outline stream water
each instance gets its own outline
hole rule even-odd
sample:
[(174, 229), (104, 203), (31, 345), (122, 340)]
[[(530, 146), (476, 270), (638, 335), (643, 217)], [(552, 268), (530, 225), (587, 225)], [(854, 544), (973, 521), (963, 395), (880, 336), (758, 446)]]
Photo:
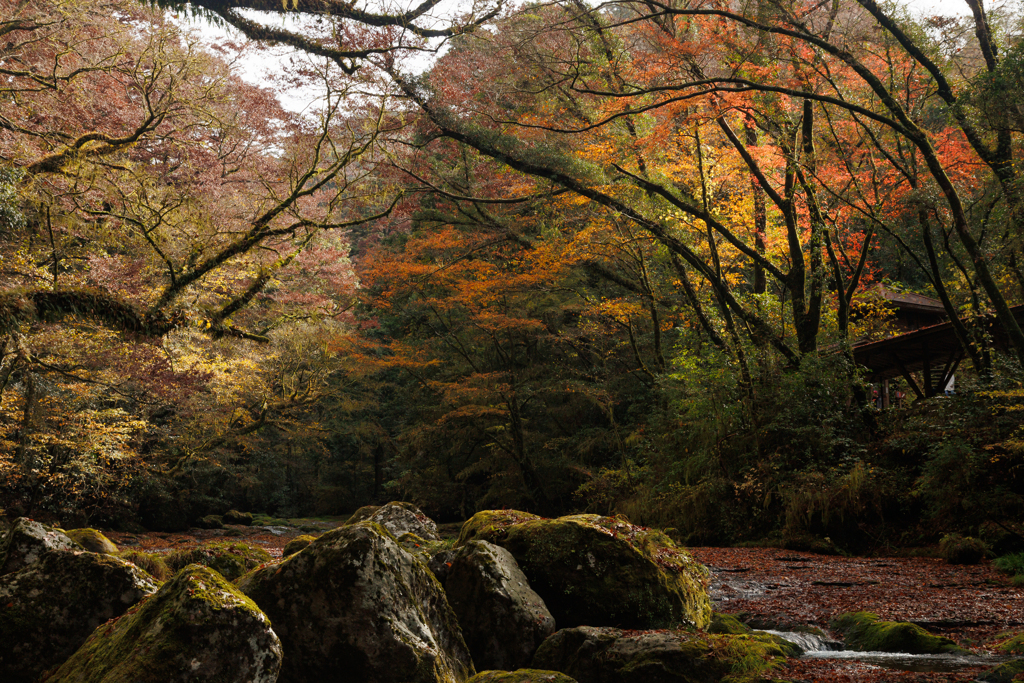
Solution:
[(767, 632), (794, 643), (804, 649), (803, 658), (842, 660), (851, 660), (891, 669), (915, 672), (954, 672), (973, 667), (993, 667), (1014, 658), (1005, 656), (940, 654), (932, 655), (844, 650), (842, 642), (823, 638), (813, 634), (768, 630)]

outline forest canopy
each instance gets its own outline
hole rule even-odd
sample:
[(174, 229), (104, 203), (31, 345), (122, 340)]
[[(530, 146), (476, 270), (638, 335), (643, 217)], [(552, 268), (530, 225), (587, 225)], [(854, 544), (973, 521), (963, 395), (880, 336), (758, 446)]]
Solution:
[[(954, 531), (1019, 537), (1024, 433), (1021, 426), (1024, 278), (1021, 261), (1022, 8), (968, 0), (962, 17), (920, 16), (895, 3), (790, 0), (468, 4), (444, 15), (433, 0), (409, 7), (314, 0), (136, 4), (91, 0), (0, 0), (0, 327), (0, 505), (7, 513), (173, 529), (234, 507), (287, 516), (346, 513), (366, 503), (404, 497), (442, 518), (461, 519), (482, 508), (513, 507), (550, 515), (583, 509), (673, 528), (686, 541), (731, 542), (773, 535), (867, 545)], [(957, 350), (955, 395), (933, 397), (931, 370), (903, 371), (883, 385), (856, 360), (859, 346), (907, 331), (896, 302), (914, 297), (934, 303)], [(235, 43), (211, 50), (181, 17), (228, 26), (253, 50), (282, 44), (297, 51), (288, 72), (261, 86), (241, 80)], [(302, 113), (284, 110), (269, 87), (320, 93)]]

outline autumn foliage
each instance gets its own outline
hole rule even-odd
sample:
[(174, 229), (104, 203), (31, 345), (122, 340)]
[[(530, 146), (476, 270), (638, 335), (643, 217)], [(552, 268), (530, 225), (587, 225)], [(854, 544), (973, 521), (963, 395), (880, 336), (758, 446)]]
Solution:
[[(231, 507), (285, 514), (346, 512), (368, 502), (407, 497), (441, 517), (462, 518), (481, 508), (517, 507), (551, 515), (579, 508), (675, 529), (684, 540), (717, 544), (765, 537), (815, 547), (827, 541), (854, 548), (960, 533), (1011, 546), (1021, 531), (1019, 403), (1024, 336), (1012, 307), (1024, 296), (1020, 252), (1020, 15), (975, 4), (970, 18), (922, 17), (871, 2), (617, 2), (596, 7), (572, 0), (541, 5), (475, 7), (440, 20), (430, 2), (408, 10), (310, 5), (293, 24), (253, 19), (254, 1), (195, 3), (199, 16), (234, 28), (233, 40), (210, 52), (173, 11), (92, 0), (35, 0), (3, 4), (0, 101), (0, 499), (4, 509), (176, 527)], [(863, 295), (879, 288), (938, 301), (963, 352), (955, 397), (881, 414), (851, 348), (894, 333), (893, 310)], [(319, 93), (302, 113), (285, 111), (270, 91), (243, 81), (230, 57), (273, 43), (298, 50), (272, 86)], [(910, 396), (911, 372), (902, 372), (892, 390)]]

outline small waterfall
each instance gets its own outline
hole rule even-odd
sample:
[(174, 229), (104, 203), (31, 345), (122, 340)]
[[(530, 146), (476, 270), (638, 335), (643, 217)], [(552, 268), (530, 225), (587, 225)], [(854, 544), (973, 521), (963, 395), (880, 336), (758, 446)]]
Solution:
[(815, 634), (798, 632), (787, 632), (771, 630), (766, 630), (765, 632), (779, 637), (797, 645), (805, 652), (839, 651), (843, 649), (843, 644), (839, 641), (828, 639)]

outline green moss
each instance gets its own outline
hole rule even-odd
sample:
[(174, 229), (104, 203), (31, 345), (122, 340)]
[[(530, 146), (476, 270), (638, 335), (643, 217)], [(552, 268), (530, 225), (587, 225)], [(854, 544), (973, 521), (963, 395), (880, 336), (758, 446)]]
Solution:
[(921, 627), (907, 622), (897, 622), (881, 621), (876, 614), (868, 612), (844, 613), (830, 622), (830, 628), (843, 634), (847, 648), (864, 651), (899, 652), (914, 654), (965, 653), (966, 651), (947, 638), (931, 634)]
[(1024, 660), (1014, 660), (1000, 665), (990, 670), (979, 676), (977, 680), (987, 683), (1010, 683), (1015, 680), (1018, 675), (1024, 674)]
[(433, 555), (438, 552), (449, 547), (449, 544), (444, 541), (437, 541), (424, 539), (412, 533), (404, 533), (397, 540), (405, 550), (421, 561), (428, 563)]
[(347, 520), (343, 525), (352, 525), (366, 520), (374, 514), (381, 506), (369, 505), (358, 508)]
[(484, 540), (501, 545), (508, 528), (513, 525), (532, 520), (541, 519), (537, 515), (513, 510), (489, 510), (479, 512), (464, 523), (457, 540), (455, 546), (459, 547), (471, 540)]
[(718, 635), (689, 631), (623, 631), (612, 628), (581, 627), (559, 631), (544, 642), (535, 656), (534, 665), (562, 671), (578, 680), (624, 683), (753, 683), (765, 680), (770, 673), (782, 667), (790, 656), (799, 655), (799, 648), (784, 644), (768, 634)]
[(236, 510), (228, 510), (222, 517), (224, 523), (227, 524), (250, 526), (253, 522), (253, 517), (252, 513), (246, 512), (240, 512)]
[(469, 679), (466, 683), (577, 683), (576, 680), (560, 672), (534, 669), (520, 669), (515, 671), (488, 671), (482, 672)]
[(312, 542), (316, 540), (316, 537), (311, 535), (300, 535), (290, 540), (284, 547), (283, 552), (283, 556), (286, 557), (300, 551), (306, 547)]
[(203, 546), (171, 552), (165, 559), (166, 563), (173, 571), (177, 571), (190, 564), (200, 564), (216, 570), (227, 580), (232, 581), (260, 565), (273, 562), (272, 556), (264, 549), (243, 543), (217, 542)]
[(90, 528), (83, 528), (79, 529), (75, 529), (65, 532), (67, 536), (87, 550), (91, 552), (103, 554), (116, 554), (118, 550), (117, 546), (98, 530)]
[(278, 518), (263, 514), (256, 514), (252, 516), (251, 526), (278, 526), (289, 527), (294, 526), (290, 520), (283, 518)]
[(718, 634), (745, 634), (750, 632), (751, 628), (732, 615), (714, 612), (712, 615), (710, 623), (707, 629), (707, 633)]
[(163, 558), (159, 555), (138, 550), (125, 550), (117, 553), (116, 556), (138, 567), (149, 574), (155, 579), (161, 582), (167, 581), (171, 577), (173, 573), (166, 563)]
[(995, 645), (995, 649), (1002, 654), (1013, 655), (1019, 655), (1024, 654), (1024, 632), (1020, 633), (1006, 633), (998, 635)]
[(202, 529), (224, 529), (224, 524), (222, 516), (218, 515), (207, 515), (202, 517), (195, 522), (195, 526)]

